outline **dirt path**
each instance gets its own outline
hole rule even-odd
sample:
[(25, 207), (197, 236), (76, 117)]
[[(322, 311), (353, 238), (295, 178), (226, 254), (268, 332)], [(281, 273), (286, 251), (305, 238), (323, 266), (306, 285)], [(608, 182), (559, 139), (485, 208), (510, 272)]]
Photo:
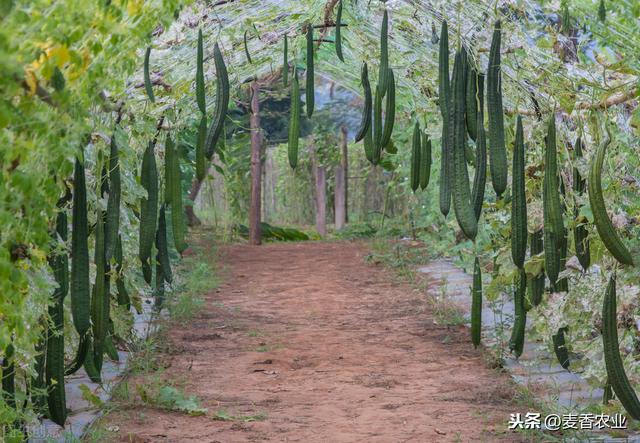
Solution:
[[(505, 423), (514, 407), (510, 402), (515, 390), (506, 377), (486, 368), (479, 353), (472, 349), (465, 328), (437, 326), (425, 308), (424, 296), (406, 286), (396, 284), (388, 272), (363, 261), (366, 250), (362, 243), (311, 243), (271, 244), (258, 247), (230, 246), (221, 259), (229, 268), (220, 289), (206, 296), (206, 305), (195, 319), (169, 332), (172, 351), (165, 376), (184, 381), (184, 392), (197, 395), (210, 414), (197, 417), (150, 408), (111, 415), (110, 424), (118, 427), (123, 441), (154, 442), (239, 442), (256, 441), (337, 442), (391, 442), (518, 441), (518, 435), (504, 433)], [(225, 421), (211, 419), (216, 414), (237, 419)]]

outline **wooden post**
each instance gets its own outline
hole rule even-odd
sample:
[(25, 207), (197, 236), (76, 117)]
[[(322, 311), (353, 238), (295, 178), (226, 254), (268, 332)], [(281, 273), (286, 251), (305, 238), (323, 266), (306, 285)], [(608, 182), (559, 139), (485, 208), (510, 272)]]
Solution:
[(263, 170), (264, 168), (263, 179), (263, 220), (270, 223), (274, 218), (277, 210), (276, 201), (276, 185), (278, 172), (276, 169), (276, 164), (274, 160), (274, 149), (266, 149), (264, 155)]
[(349, 170), (348, 147), (348, 134), (347, 127), (343, 125), (341, 128), (342, 136), (342, 154), (341, 158), (342, 166), (344, 173), (344, 202), (345, 224), (349, 222), (349, 206), (348, 202), (349, 192)]
[(335, 229), (338, 230), (344, 228), (345, 224), (345, 176), (342, 165), (337, 165), (334, 170), (335, 178), (335, 192), (334, 201), (335, 205), (334, 209), (335, 219)]
[(268, 185), (268, 167), (266, 143), (263, 143), (262, 155), (262, 166), (261, 164), (262, 175), (261, 179), (262, 181), (261, 185), (262, 195), (262, 213), (261, 217), (262, 221), (266, 222), (270, 222), (269, 206), (267, 198), (269, 190)]
[(326, 236), (326, 174), (325, 167), (318, 165), (316, 171), (316, 227), (318, 232), (322, 237)]
[(261, 183), (262, 179), (261, 164), (262, 138), (260, 128), (259, 105), (259, 85), (255, 80), (251, 84), (251, 112), (250, 117), (251, 139), (251, 175), (252, 179), (250, 208), (249, 215), (249, 243), (253, 245), (261, 245), (261, 232), (260, 228), (261, 214)]
[(315, 181), (315, 208), (316, 228), (320, 236), (326, 236), (326, 174), (325, 167), (320, 165), (317, 158), (315, 145), (312, 139), (309, 144), (311, 157), (313, 174)]
[(185, 203), (184, 209), (187, 221), (187, 225), (190, 227), (201, 225), (200, 219), (195, 215), (194, 208), (195, 202), (203, 182), (194, 177), (188, 196), (188, 200)]
[[(199, 218), (195, 215), (193, 206), (197, 198), (202, 187), (203, 183), (198, 180), (194, 177), (189, 193), (189, 200), (185, 202), (185, 206), (184, 208), (188, 226), (193, 227), (201, 224)], [(270, 85), (279, 80), (278, 77), (269, 73), (254, 81), (261, 82), (262, 85)], [(221, 0), (213, 4), (213, 6), (220, 4), (230, 3), (236, 0)], [(211, 161), (213, 161), (212, 157)]]

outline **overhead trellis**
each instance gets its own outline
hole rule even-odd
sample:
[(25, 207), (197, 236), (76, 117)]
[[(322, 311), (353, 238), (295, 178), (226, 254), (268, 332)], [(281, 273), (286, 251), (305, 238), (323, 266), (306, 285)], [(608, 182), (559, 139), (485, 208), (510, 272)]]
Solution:
[[(316, 39), (323, 38), (318, 44), (316, 71), (346, 88), (359, 92), (359, 70), (363, 61), (374, 67), (378, 63), (380, 26), (383, 8), (390, 14), (390, 65), (396, 72), (399, 100), (406, 112), (430, 113), (437, 107), (437, 40), (441, 21), (447, 19), (452, 46), (464, 45), (481, 72), (486, 72), (490, 40), (494, 21), (501, 20), (503, 32), (502, 79), (506, 112), (535, 116), (548, 113), (554, 109), (570, 114), (577, 109), (603, 108), (633, 99), (636, 94), (639, 55), (627, 49), (639, 46), (638, 22), (616, 20), (617, 10), (633, 10), (632, 1), (610, 2), (606, 24), (597, 20), (598, 2), (589, 0), (568, 1), (571, 30), (561, 30), (561, 1), (548, 2), (544, 9), (530, 0), (457, 2), (434, 0), (344, 1), (342, 41), (345, 63), (338, 61), (332, 41), (334, 37), (335, 1), (237, 0), (227, 2), (197, 3), (182, 12), (178, 21), (156, 39), (152, 56), (152, 70), (161, 76), (160, 82), (186, 94), (170, 94), (175, 100), (192, 101), (196, 95), (186, 93), (192, 90), (195, 76), (195, 51), (198, 27), (202, 28), (205, 38), (205, 75), (210, 103), (215, 78), (211, 56), (214, 42), (219, 41), (229, 68), (231, 84), (237, 86), (251, 79), (278, 76), (282, 68), (284, 34), (289, 36), (289, 61), (304, 67), (304, 27), (310, 23), (316, 26)], [(600, 37), (608, 37), (605, 41), (626, 42), (614, 46), (600, 47)], [(244, 47), (244, 32), (252, 62), (248, 62)]]

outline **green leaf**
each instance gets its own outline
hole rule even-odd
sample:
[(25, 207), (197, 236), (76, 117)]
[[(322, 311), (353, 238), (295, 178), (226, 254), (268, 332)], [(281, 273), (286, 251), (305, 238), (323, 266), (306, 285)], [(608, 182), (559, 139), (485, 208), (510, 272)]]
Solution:
[(213, 418), (214, 420), (225, 421), (233, 421), (234, 417), (229, 414), (226, 410), (222, 409), (215, 412)]
[(82, 394), (82, 398), (88, 402), (94, 407), (101, 408), (104, 404), (100, 397), (93, 392), (86, 384), (80, 384), (79, 388)]
[(173, 387), (169, 386), (163, 386), (160, 390), (158, 396), (158, 402), (162, 405), (169, 408), (173, 407), (176, 401), (181, 395), (177, 389)]
[(584, 217), (590, 222), (588, 223), (593, 223), (594, 219), (592, 211), (590, 206), (588, 205), (584, 205), (580, 208), (579, 215), (580, 217)]
[(190, 415), (204, 415), (208, 410), (200, 406), (196, 396), (187, 397), (175, 388), (170, 386), (163, 386), (160, 390), (158, 396), (158, 403), (168, 409), (180, 411), (188, 413)]
[(182, 411), (194, 416), (207, 414), (208, 409), (200, 406), (196, 398), (192, 396), (188, 398), (183, 398), (176, 400), (175, 405), (175, 409)]
[(386, 171), (392, 172), (393, 171), (397, 168), (397, 165), (393, 163), (390, 159), (386, 158), (380, 162), (380, 166)]
[(391, 142), (385, 147), (386, 152), (387, 152), (390, 154), (395, 154), (399, 151), (398, 150), (393, 141), (389, 141)]
[(0, 0), (0, 17), (5, 17), (10, 13), (14, 6), (14, 0)]
[(543, 271), (544, 265), (544, 257), (542, 253), (532, 257), (524, 263), (524, 269), (527, 277), (532, 278), (538, 276)]
[(51, 79), (51, 83), (53, 87), (57, 92), (61, 92), (64, 89), (66, 82), (63, 74), (57, 66), (54, 69)]

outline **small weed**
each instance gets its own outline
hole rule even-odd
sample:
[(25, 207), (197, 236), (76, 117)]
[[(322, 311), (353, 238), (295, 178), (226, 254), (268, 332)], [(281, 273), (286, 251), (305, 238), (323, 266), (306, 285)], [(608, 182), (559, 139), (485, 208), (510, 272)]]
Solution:
[(228, 411), (224, 409), (220, 409), (213, 414), (212, 417), (213, 420), (224, 421), (241, 421), (246, 423), (250, 422), (261, 421), (265, 420), (267, 418), (267, 414), (263, 412), (251, 415), (231, 415)]
[(164, 368), (164, 364), (160, 361), (159, 353), (164, 349), (161, 349), (160, 343), (166, 343), (168, 341), (162, 339), (162, 332), (158, 331), (156, 335), (151, 336), (144, 340), (141, 340), (133, 347), (132, 352), (127, 363), (128, 370), (133, 374), (145, 374), (154, 372)]
[(179, 265), (177, 274), (181, 280), (174, 287), (165, 303), (171, 319), (181, 321), (187, 320), (194, 317), (201, 310), (205, 303), (203, 295), (210, 292), (219, 286), (219, 277), (212, 271), (217, 268), (215, 251), (205, 250), (199, 246), (197, 242), (193, 242), (192, 248), (195, 252), (195, 254), (184, 259)]
[(175, 320), (187, 320), (193, 318), (196, 313), (200, 311), (204, 304), (204, 299), (201, 297), (193, 295), (188, 292), (182, 292), (170, 298), (167, 304), (171, 318)]
[(219, 279), (212, 272), (212, 265), (207, 261), (202, 261), (188, 260), (190, 261), (183, 264), (183, 267), (189, 269), (184, 275), (184, 288), (186, 292), (200, 294), (206, 293), (216, 288), (219, 284)]
[(131, 401), (131, 395), (129, 387), (129, 383), (127, 380), (123, 380), (123, 381), (115, 386), (111, 392), (113, 402), (127, 403)]
[(219, 285), (219, 280), (212, 272), (212, 265), (209, 260), (202, 261), (202, 257), (196, 255), (195, 259), (185, 260), (181, 266), (183, 280), (170, 294), (166, 303), (171, 319), (181, 321), (187, 320), (194, 317), (201, 310), (205, 303), (205, 299), (201, 296), (211, 291)]
[(490, 352), (485, 349), (481, 354), (481, 356), (485, 365), (486, 366), (499, 372), (503, 372), (504, 368), (503, 361), (496, 353)]
[(199, 401), (196, 396), (186, 396), (181, 390), (164, 380), (158, 374), (154, 374), (146, 378), (145, 382), (140, 384), (135, 384), (136, 398), (129, 397), (128, 401), (132, 406), (140, 402), (148, 407), (156, 408), (187, 413), (190, 415), (202, 415), (207, 413), (207, 409), (200, 406)]
[(464, 325), (468, 322), (465, 317), (455, 305), (444, 300), (434, 304), (433, 308), (434, 320), (437, 324), (449, 326), (459, 326)]
[(281, 344), (274, 344), (260, 343), (258, 347), (253, 350), (256, 352), (269, 352), (278, 349), (280, 349), (284, 346)]
[(212, 418), (213, 420), (222, 421), (233, 421), (234, 417), (228, 413), (225, 409), (220, 409), (213, 414)]
[(342, 229), (333, 233), (333, 237), (339, 240), (352, 240), (356, 239), (369, 238), (373, 237), (378, 230), (369, 223), (356, 222), (354, 223), (350, 223)]
[(105, 405), (101, 398), (93, 392), (86, 384), (80, 384), (79, 386), (82, 396), (82, 398), (96, 408), (100, 408)]
[(238, 417), (236, 417), (240, 420), (244, 422), (250, 422), (261, 421), (266, 420), (267, 416), (266, 413), (262, 412), (257, 414), (251, 415), (246, 415)]
[(160, 390), (156, 399), (158, 404), (162, 407), (169, 410), (184, 412), (190, 415), (201, 415), (206, 414), (208, 410), (200, 406), (199, 401), (196, 396), (190, 396), (188, 397), (183, 393), (174, 387), (170, 386), (163, 386)]
[[(112, 441), (110, 440), (107, 430), (102, 428), (92, 428), (90, 432), (87, 433), (84, 439), (86, 442), (93, 443)], [(68, 440), (65, 436), (64, 442), (66, 443), (77, 442), (81, 442), (74, 435), (73, 440)]]
[(535, 397), (533, 393), (528, 389), (519, 385), (515, 385), (515, 389), (514, 398), (515, 406), (527, 409), (532, 410), (540, 411), (543, 406)]

